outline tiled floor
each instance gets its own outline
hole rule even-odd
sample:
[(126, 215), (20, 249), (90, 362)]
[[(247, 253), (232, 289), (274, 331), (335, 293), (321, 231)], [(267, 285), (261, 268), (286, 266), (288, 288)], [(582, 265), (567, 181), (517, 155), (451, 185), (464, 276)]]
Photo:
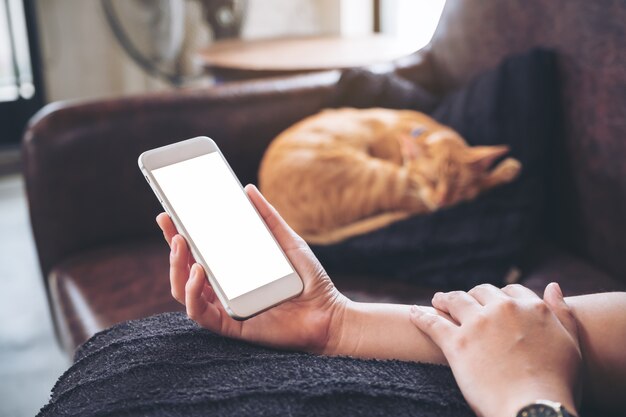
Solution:
[(0, 417), (33, 417), (47, 401), (51, 389), (58, 377), (69, 365), (69, 360), (63, 355), (55, 342), (46, 298), (37, 262), (34, 243), (31, 235), (22, 178), (16, 175), (7, 177), (0, 177)]

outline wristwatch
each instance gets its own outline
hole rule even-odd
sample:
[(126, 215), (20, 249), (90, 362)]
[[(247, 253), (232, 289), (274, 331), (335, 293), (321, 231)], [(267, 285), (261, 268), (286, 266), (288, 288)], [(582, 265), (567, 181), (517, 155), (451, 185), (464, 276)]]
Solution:
[(560, 403), (546, 400), (539, 400), (524, 407), (518, 412), (516, 417), (576, 417), (575, 415), (567, 411)]

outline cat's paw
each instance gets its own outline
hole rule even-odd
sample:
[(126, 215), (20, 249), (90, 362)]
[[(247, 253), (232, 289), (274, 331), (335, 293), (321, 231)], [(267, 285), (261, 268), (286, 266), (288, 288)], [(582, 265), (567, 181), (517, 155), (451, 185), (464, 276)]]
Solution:
[(492, 174), (497, 175), (498, 179), (502, 182), (510, 182), (517, 178), (520, 173), (522, 168), (522, 164), (517, 160), (513, 158), (507, 158), (499, 164), (495, 169)]

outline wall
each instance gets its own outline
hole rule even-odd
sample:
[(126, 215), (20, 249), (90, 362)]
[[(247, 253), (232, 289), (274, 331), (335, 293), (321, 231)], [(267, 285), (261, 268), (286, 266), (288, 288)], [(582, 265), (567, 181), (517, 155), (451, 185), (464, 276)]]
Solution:
[[(39, 0), (37, 4), (43, 59), (44, 81), (46, 85), (47, 101), (53, 101), (80, 98), (90, 98), (161, 90), (171, 88), (167, 83), (145, 74), (126, 54), (117, 43), (106, 22), (99, 0)], [(245, 39), (286, 35), (343, 34), (352, 35), (371, 32), (372, 0), (249, 0), (248, 16), (242, 34)]]
[(337, 8), (332, 6), (337, 0), (249, 0), (247, 17), (241, 37), (248, 39), (267, 37), (273, 37), (281, 35), (313, 35), (321, 33), (326, 34), (338, 34), (339, 22)]
[(167, 87), (164, 83), (144, 74), (118, 45), (106, 23), (99, 1), (89, 0), (39, 0), (37, 6), (43, 62), (43, 70), (47, 101), (53, 101), (78, 98), (87, 98), (157, 90)]

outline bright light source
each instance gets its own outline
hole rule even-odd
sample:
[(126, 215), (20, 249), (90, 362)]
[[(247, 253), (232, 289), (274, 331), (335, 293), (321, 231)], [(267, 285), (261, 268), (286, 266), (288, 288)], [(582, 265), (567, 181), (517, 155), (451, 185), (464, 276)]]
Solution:
[(25, 99), (32, 98), (35, 92), (33, 81), (29, 47), (23, 5), (22, 0), (10, 0), (0, 3), (0, 101), (15, 101), (21, 97)]
[(381, 29), (383, 33), (395, 36), (407, 42), (412, 42), (416, 50), (425, 46), (430, 42), (439, 21), (443, 8), (445, 4), (445, 0), (382, 0), (381, 5)]
[(0, 85), (0, 102), (13, 101), (17, 100), (19, 98), (18, 89), (15, 85)]

